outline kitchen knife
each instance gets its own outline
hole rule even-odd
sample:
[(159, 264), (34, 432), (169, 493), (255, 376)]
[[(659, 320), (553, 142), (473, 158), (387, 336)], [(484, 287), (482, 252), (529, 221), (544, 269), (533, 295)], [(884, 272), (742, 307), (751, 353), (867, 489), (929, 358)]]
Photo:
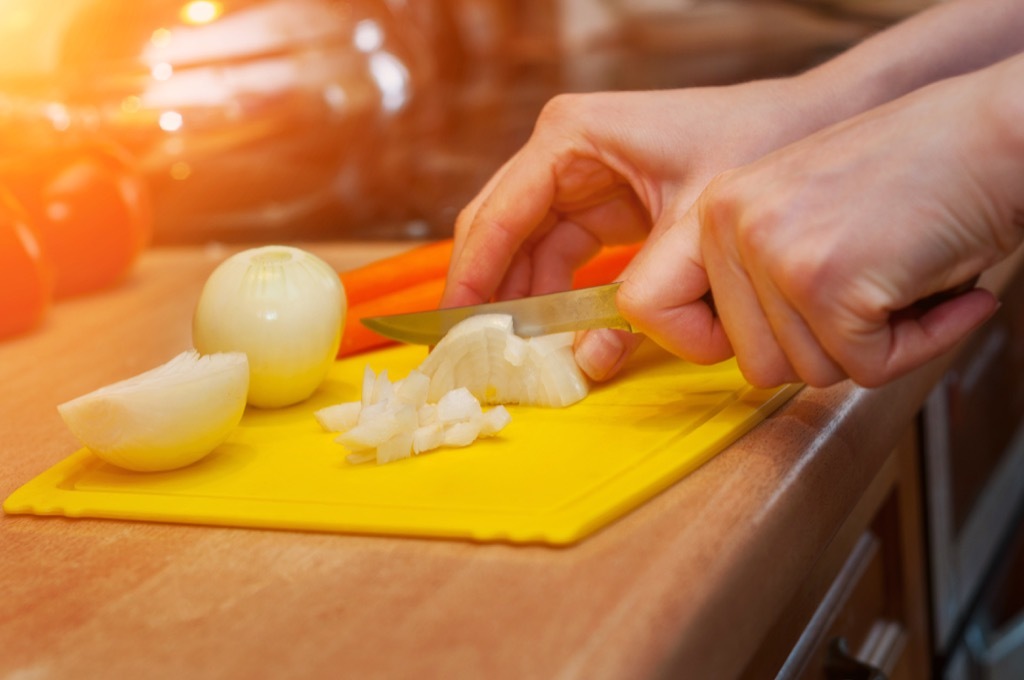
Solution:
[(621, 315), (615, 304), (615, 295), (620, 283), (609, 284), (568, 291), (483, 304), (403, 314), (363, 318), (362, 323), (373, 331), (390, 338), (409, 343), (432, 345), (440, 341), (454, 325), (472, 316), (483, 314), (506, 314), (512, 317), (514, 330), (517, 335), (529, 337), (561, 332), (597, 328), (615, 328), (633, 331), (630, 325)]

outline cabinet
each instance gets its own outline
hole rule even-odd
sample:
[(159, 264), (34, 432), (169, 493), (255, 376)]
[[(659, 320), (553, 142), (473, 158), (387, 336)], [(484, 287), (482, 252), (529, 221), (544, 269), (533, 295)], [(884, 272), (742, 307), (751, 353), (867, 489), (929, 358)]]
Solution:
[(865, 665), (858, 675), (852, 658), (881, 670), (890, 680), (916, 680), (930, 677), (926, 576), (924, 560), (919, 453), (915, 429), (908, 430), (814, 565), (809, 576), (772, 627), (741, 677), (750, 680), (760, 680), (770, 677), (801, 680), (872, 678)]

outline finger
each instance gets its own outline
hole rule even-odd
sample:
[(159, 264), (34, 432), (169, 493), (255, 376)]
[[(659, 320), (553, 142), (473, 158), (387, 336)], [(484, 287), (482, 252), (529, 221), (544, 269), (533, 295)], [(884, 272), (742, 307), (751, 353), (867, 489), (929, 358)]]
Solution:
[(516, 253), (531, 231), (544, 222), (553, 200), (555, 190), (551, 159), (534, 157), (532, 153), (520, 152), (494, 180), (490, 189), (460, 224), (461, 245), (457, 253), (454, 252), (442, 301), (446, 306), (478, 303), (490, 299), (496, 291)]
[[(587, 376), (596, 381), (605, 381), (615, 376), (647, 336), (639, 332), (635, 333), (610, 329), (596, 329), (582, 332), (577, 335), (574, 351), (576, 362)], [(668, 229), (664, 225), (660, 230), (656, 224), (651, 230), (637, 255), (630, 261), (616, 279), (620, 281), (629, 280), (642, 261), (640, 254), (646, 250), (656, 248), (655, 242)], [(668, 223), (668, 217), (662, 221)]]
[(578, 333), (574, 347), (574, 355), (577, 365), (593, 381), (605, 381), (616, 375), (646, 336), (612, 329), (595, 329)]
[(686, 212), (680, 221), (662, 232), (656, 240), (646, 243), (629, 265), (618, 294), (620, 309), (637, 330), (647, 335), (660, 345), (687, 360), (707, 364), (723, 360), (732, 355), (732, 348), (721, 324), (703, 297), (709, 290), (709, 283), (700, 254), (698, 222), (693, 210)]
[(452, 266), (461, 258), (464, 243), (472, 223), (475, 219), (480, 207), (501, 180), (515, 157), (513, 156), (500, 167), (488, 180), (483, 187), (460, 212), (456, 219), (453, 236), (453, 250), (450, 261), (448, 274), (450, 278)]
[[(722, 194), (716, 181), (699, 198), (695, 209), (701, 221), (701, 247), (705, 265), (714, 288), (720, 316), (744, 376), (754, 385), (765, 387), (799, 381), (822, 386), (838, 382), (846, 376), (826, 352), (804, 319), (800, 296), (805, 294), (807, 288), (803, 271), (793, 273), (789, 260), (775, 256), (769, 251), (764, 234), (777, 231), (739, 205), (727, 188)], [(786, 283), (795, 280), (796, 284), (780, 288), (779, 282)]]
[(788, 375), (781, 373), (775, 376), (764, 376), (760, 379), (766, 383), (776, 383), (800, 381), (812, 386), (823, 387), (842, 381), (848, 376), (826, 351), (801, 312), (799, 300), (792, 299), (792, 295), (784, 293), (776, 284), (774, 276), (754, 271), (757, 283), (754, 287), (759, 303), (773, 335), (788, 363), (791, 371)]
[(494, 299), (512, 299), (526, 296), (534, 292), (533, 283), (536, 270), (534, 251), (540, 240), (557, 225), (557, 217), (550, 212), (545, 218), (543, 223), (536, 228), (513, 255), (511, 261), (494, 294)]
[(531, 254), (533, 262), (530, 294), (541, 294), (565, 290), (571, 287), (573, 274), (578, 267), (593, 257), (602, 248), (602, 243), (597, 236), (573, 221), (562, 221), (555, 225), (536, 246)]
[(770, 387), (797, 380), (797, 373), (782, 347), (765, 313), (759, 297), (746, 272), (734, 261), (721, 256), (715, 248), (704, 248), (704, 256), (708, 274), (715, 287), (715, 300), (718, 314), (744, 377), (752, 384), (759, 387)]
[(859, 343), (837, 348), (834, 354), (854, 381), (865, 387), (874, 387), (900, 376), (946, 353), (996, 312), (1000, 304), (991, 292), (978, 288), (957, 296), (930, 309), (917, 318), (896, 316), (894, 321), (866, 337)]

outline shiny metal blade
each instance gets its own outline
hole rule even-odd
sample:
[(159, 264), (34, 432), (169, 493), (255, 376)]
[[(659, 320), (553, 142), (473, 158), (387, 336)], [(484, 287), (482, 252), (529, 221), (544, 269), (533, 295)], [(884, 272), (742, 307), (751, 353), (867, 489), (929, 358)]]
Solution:
[(361, 323), (379, 334), (408, 343), (434, 345), (456, 324), (472, 316), (483, 314), (506, 314), (512, 316), (514, 331), (520, 336), (529, 337), (561, 332), (597, 328), (616, 328), (632, 331), (630, 324), (621, 316), (615, 304), (615, 295), (620, 283), (605, 285), (499, 302), (405, 314), (364, 318)]

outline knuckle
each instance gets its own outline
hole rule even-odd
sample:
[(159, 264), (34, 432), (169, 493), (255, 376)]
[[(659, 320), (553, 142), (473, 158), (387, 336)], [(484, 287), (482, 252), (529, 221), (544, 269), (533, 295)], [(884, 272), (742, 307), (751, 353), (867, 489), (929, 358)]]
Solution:
[[(780, 218), (777, 211), (771, 205), (763, 205), (756, 208), (745, 208), (738, 206), (733, 208), (738, 214), (736, 221), (736, 237), (738, 250), (744, 258), (749, 258), (754, 261), (765, 262), (777, 262), (776, 251), (780, 250), (777, 246), (775, 237), (780, 223)], [(781, 255), (786, 249), (782, 249)]]
[(699, 216), (702, 224), (706, 227), (712, 229), (725, 228), (737, 222), (739, 215), (743, 212), (740, 208), (740, 201), (729, 179), (730, 173), (726, 172), (716, 176), (708, 183), (699, 198), (698, 205)]
[(459, 237), (464, 236), (469, 230), (474, 218), (476, 211), (475, 206), (467, 205), (460, 210), (457, 215), (454, 226), (454, 236)]
[(879, 387), (883, 385), (887, 382), (888, 378), (882, 370), (876, 365), (858, 362), (847, 367), (847, 373), (852, 381), (862, 387), (869, 388)]
[(586, 107), (587, 95), (574, 93), (562, 93), (554, 96), (545, 103), (538, 117), (538, 126), (541, 127), (579, 118)]
[(657, 314), (647, 297), (643, 294), (641, 286), (635, 285), (628, 279), (622, 283), (616, 295), (616, 305), (625, 318), (629, 319), (632, 325), (639, 329), (646, 329), (652, 327), (652, 321), (656, 320)]
[(841, 381), (846, 378), (846, 374), (840, 370), (832, 366), (821, 363), (814, 363), (816, 364), (801, 367), (797, 371), (790, 383), (798, 380), (812, 387), (821, 388), (829, 387)]
[(752, 360), (748, 357), (737, 355), (737, 364), (746, 381), (757, 389), (769, 389), (794, 380), (795, 374), (788, 365), (768, 365), (763, 362)]

